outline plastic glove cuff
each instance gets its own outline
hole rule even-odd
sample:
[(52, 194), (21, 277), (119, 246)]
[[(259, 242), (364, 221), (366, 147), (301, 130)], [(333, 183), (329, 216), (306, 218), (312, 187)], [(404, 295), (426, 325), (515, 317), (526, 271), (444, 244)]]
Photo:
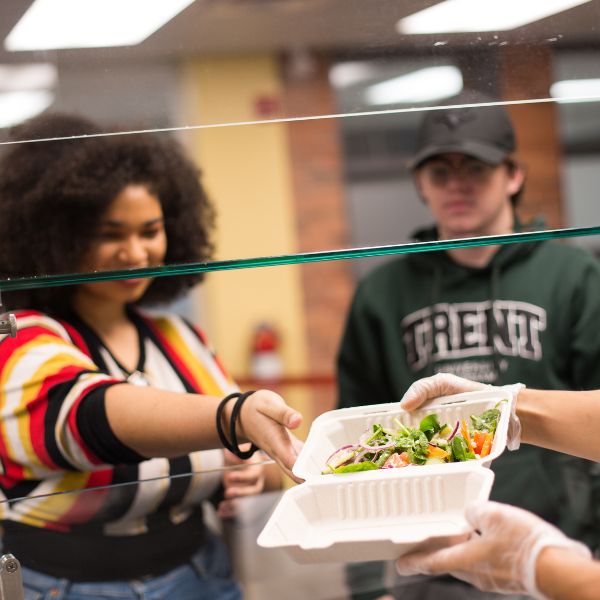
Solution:
[(542, 550), (549, 547), (553, 547), (564, 548), (584, 558), (592, 559), (592, 554), (588, 547), (582, 543), (571, 539), (558, 533), (556, 537), (543, 537), (537, 541), (531, 549), (525, 571), (524, 584), (526, 592), (537, 600), (552, 600), (540, 591), (537, 586), (536, 577), (536, 570), (537, 560)]
[(521, 438), (521, 424), (516, 412), (516, 405), (519, 392), (526, 387), (524, 384), (520, 383), (504, 386), (501, 388), (511, 395), (511, 411), (508, 429), (507, 448), (511, 451), (517, 450), (520, 446)]

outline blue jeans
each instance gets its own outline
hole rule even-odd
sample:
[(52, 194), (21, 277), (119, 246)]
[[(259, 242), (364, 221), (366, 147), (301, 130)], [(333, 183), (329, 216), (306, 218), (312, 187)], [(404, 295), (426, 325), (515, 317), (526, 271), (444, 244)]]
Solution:
[(74, 582), (64, 579), (55, 578), (27, 568), (23, 568), (24, 592), (24, 600), (241, 600), (242, 596), (241, 589), (232, 576), (228, 558), (225, 548), (219, 538), (213, 537), (207, 543), (188, 563), (157, 577), (148, 577), (130, 581)]

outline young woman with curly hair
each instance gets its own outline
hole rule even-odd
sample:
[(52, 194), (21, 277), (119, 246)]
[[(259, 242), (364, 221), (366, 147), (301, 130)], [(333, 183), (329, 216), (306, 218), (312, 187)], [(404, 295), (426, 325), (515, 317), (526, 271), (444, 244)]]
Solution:
[[(276, 394), (265, 389), (241, 397), (200, 330), (173, 314), (149, 314), (138, 307), (172, 300), (200, 280), (199, 275), (125, 279), (3, 293), (4, 305), (17, 314), (18, 336), (0, 341), (0, 429), (1, 489), (7, 500), (0, 504), (4, 549), (22, 561), (26, 590), (68, 600), (99, 598), (239, 598), (241, 593), (231, 574), (222, 544), (203, 523), (201, 501), (214, 496), (221, 482), (220, 466), (237, 458), (218, 449), (223, 443), (242, 457), (236, 438), (263, 448), (289, 473), (296, 455), (297, 441), (288, 430), (297, 427), (301, 417)], [(213, 213), (195, 168), (175, 142), (150, 134), (106, 135), (91, 121), (65, 115), (38, 117), (13, 132), (15, 140), (41, 140), (16, 144), (0, 159), (0, 278), (151, 267), (167, 263), (207, 261), (210, 257)], [(265, 478), (260, 466), (254, 464), (236, 474), (225, 475), (228, 497), (260, 492)], [(85, 492), (59, 494), (77, 488)], [(231, 401), (220, 400), (233, 392)], [(196, 475), (167, 478), (192, 472)]]

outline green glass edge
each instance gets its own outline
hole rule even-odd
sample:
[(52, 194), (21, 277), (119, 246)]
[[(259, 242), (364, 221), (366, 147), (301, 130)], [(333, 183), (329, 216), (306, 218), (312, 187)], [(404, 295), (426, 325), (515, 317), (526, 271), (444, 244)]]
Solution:
[(209, 272), (307, 263), (390, 255), (395, 255), (492, 245), (499, 245), (595, 235), (600, 234), (600, 226), (580, 228), (569, 228), (529, 232), (524, 232), (501, 235), (425, 242), (408, 243), (282, 255), (246, 258), (198, 263), (178, 264), (144, 268), (84, 273), (34, 276), (30, 277), (0, 280), (0, 291), (19, 290), (132, 278), (157, 277), (194, 274)]

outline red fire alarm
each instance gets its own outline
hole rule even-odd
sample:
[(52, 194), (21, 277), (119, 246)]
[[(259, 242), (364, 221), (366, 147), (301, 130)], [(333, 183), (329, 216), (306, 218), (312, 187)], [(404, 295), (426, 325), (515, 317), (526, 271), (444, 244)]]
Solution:
[(274, 379), (280, 377), (283, 371), (283, 367), (279, 351), (280, 338), (276, 330), (270, 323), (263, 322), (258, 325), (254, 333), (252, 341), (251, 352), (250, 369), (252, 376), (262, 379)]
[(274, 117), (280, 114), (280, 107), (281, 109), (279, 98), (269, 95), (260, 95), (255, 101), (255, 111), (257, 115), (263, 118), (269, 118)]

